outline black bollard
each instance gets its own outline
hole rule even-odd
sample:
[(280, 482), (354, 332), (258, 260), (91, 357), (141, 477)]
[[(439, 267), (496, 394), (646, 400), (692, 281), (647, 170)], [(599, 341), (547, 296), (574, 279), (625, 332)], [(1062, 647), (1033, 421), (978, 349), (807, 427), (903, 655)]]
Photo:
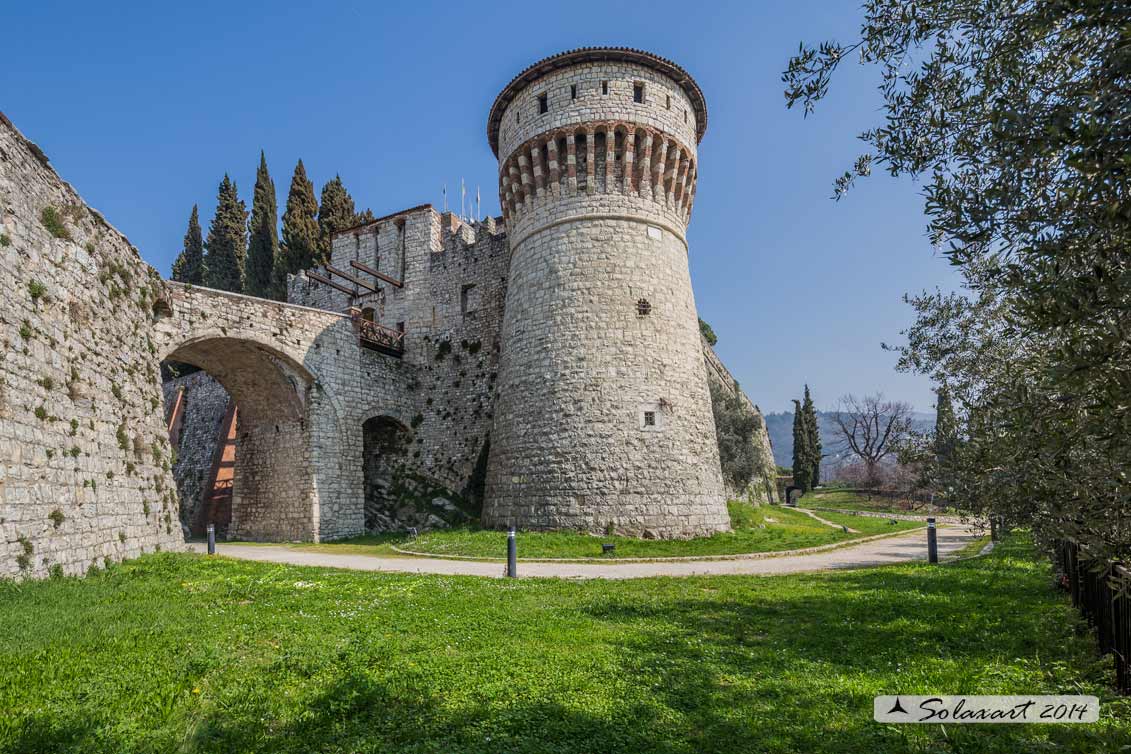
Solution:
[(512, 578), (517, 578), (517, 570), (516, 537), (516, 533), (513, 527), (508, 531), (507, 556), (507, 577)]
[(215, 530), (214, 524), (208, 524), (207, 529), (207, 549), (209, 555), (213, 555), (216, 553)]
[(928, 527), (927, 531), (928, 539), (928, 557), (929, 563), (938, 563), (937, 537), (936, 522), (935, 517), (927, 517), (927, 523)]

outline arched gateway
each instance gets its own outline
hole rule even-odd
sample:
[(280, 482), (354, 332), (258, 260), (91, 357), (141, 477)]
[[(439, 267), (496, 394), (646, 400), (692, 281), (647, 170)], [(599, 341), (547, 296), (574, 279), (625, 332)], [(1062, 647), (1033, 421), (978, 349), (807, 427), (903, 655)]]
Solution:
[[(318, 540), (355, 535), (364, 532), (363, 437), (358, 413), (364, 391), (357, 332), (353, 320), (348, 315), (174, 283), (158, 312), (154, 326), (155, 350), (163, 360), (187, 363), (205, 370), (223, 386), (239, 409), (236, 427), (236, 453), (228, 537), (258, 540)], [(398, 384), (400, 371), (395, 368), (378, 378)], [(375, 364), (370, 359), (364, 376), (372, 380)], [(386, 410), (402, 412), (395, 402)]]

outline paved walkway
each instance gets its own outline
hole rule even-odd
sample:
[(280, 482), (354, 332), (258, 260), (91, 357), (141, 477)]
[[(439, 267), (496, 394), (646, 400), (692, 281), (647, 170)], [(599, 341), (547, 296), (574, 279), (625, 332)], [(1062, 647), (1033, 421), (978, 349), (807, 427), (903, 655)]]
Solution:
[[(656, 561), (620, 563), (518, 561), (519, 577), (540, 577), (586, 579), (596, 578), (621, 579), (663, 576), (720, 575), (772, 575), (885, 565), (927, 558), (926, 530), (918, 530), (910, 533), (816, 553), (763, 558), (696, 561)], [(284, 546), (246, 545), (218, 543), (217, 554), (248, 560), (371, 571), (504, 577), (503, 562), (455, 560), (417, 557), (390, 557), (305, 551)], [(978, 536), (968, 527), (949, 527), (938, 528), (938, 546), (941, 559), (951, 555)], [(207, 551), (204, 543), (191, 543), (191, 550), (198, 552)]]

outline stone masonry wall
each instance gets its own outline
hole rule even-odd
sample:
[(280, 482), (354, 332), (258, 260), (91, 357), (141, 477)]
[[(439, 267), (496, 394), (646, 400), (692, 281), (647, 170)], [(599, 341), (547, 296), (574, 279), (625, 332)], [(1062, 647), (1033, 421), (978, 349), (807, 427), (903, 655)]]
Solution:
[(176, 549), (183, 542), (161, 403), (159, 364), (150, 330), (154, 300), (163, 288), (158, 274), (144, 263), (126, 238), (85, 205), (77, 193), (54, 172), (43, 153), (0, 115), (0, 291), (0, 339), (4, 343), (0, 364), (0, 577), (41, 576), (58, 567), (66, 574), (82, 574), (90, 568), (161, 548)]
[(609, 59), (599, 63), (574, 64), (525, 83), (503, 111), (499, 134), (500, 200), (506, 216), (511, 258), (502, 342), (498, 400), (487, 482), (487, 524), (618, 532), (663, 537), (707, 535), (730, 528), (688, 265), (685, 230), (694, 194), (697, 134), (690, 101), (680, 84), (639, 64)]
[[(425, 205), (398, 213), (335, 236), (330, 264), (365, 280), (371, 277), (348, 266), (355, 259), (403, 282), (403, 288), (377, 281), (378, 292), (351, 296), (298, 275), (289, 280), (289, 298), (294, 303), (343, 312), (351, 306), (371, 311), (374, 322), (390, 328), (404, 327), (405, 351), (401, 366), (406, 376), (400, 387), (407, 411), (393, 417), (411, 433), (397, 482), (409, 491), (414, 506), (400, 504), (380, 512), (383, 528), (424, 527), (433, 515), (452, 522), (477, 514), (481, 502), (468, 487), (490, 433), (509, 256), (505, 237), (492, 218), (473, 224)], [(362, 364), (379, 365), (395, 358), (362, 348)], [(361, 420), (383, 415), (384, 403), (360, 409)], [(380, 370), (364, 370), (366, 382), (372, 384)]]

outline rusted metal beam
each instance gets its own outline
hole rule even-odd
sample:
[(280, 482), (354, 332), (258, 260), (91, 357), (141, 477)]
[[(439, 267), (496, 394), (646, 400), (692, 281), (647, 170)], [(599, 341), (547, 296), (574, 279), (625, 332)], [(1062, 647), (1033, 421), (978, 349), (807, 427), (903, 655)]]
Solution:
[(337, 275), (342, 278), (353, 283), (358, 286), (374, 293), (379, 291), (376, 287), (332, 266), (327, 264), (324, 268), (333, 275)]
[(398, 288), (403, 287), (403, 281), (399, 281), (388, 276), (362, 263), (352, 259), (349, 264), (354, 268), (371, 275)]
[(355, 289), (350, 289), (335, 282), (330, 279), (312, 271), (308, 270), (304, 274), (310, 279), (322, 284), (327, 285), (340, 291), (352, 297), (356, 297), (359, 292)]

